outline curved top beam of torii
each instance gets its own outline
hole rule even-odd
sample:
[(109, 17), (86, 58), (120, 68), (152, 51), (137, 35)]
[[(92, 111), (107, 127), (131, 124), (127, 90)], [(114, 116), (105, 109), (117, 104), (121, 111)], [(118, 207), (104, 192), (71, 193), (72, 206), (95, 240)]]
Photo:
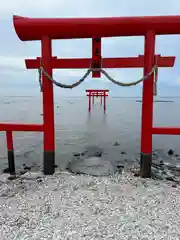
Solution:
[(176, 16), (148, 16), (130, 17), (88, 18), (29, 18), (17, 16), (13, 16), (14, 27), (18, 36), (22, 41), (41, 40), (43, 36), (48, 36), (52, 39), (66, 39), (81, 38), (104, 37), (127, 36), (142, 36), (146, 34), (149, 30), (154, 31), (156, 35), (180, 34), (180, 15)]

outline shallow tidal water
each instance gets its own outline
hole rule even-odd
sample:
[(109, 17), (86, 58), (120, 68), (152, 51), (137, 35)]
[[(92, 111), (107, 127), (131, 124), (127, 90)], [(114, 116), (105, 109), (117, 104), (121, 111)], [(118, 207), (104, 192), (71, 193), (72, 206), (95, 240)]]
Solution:
[[(135, 161), (139, 159), (140, 145), (141, 109), (141, 102), (135, 101), (139, 98), (114, 98), (108, 97), (106, 114), (105, 115), (99, 99), (95, 99), (95, 104), (90, 114), (87, 109), (88, 102), (85, 97), (79, 98), (61, 98), (55, 97), (55, 108), (56, 147), (56, 163), (61, 169), (65, 169), (69, 160), (71, 159), (74, 153), (84, 152), (88, 148), (100, 148), (102, 151), (102, 159), (107, 160), (113, 163), (132, 165)], [(41, 123), (43, 119), (41, 98), (32, 96), (27, 97), (15, 96), (9, 97), (0, 97), (0, 122), (28, 123)], [(21, 170), (24, 164), (38, 169), (42, 166), (43, 148), (43, 142), (42, 133), (36, 133), (22, 132), (20, 133), (14, 132), (14, 144), (16, 159), (16, 169)], [(174, 164), (180, 163), (180, 136), (159, 135), (153, 137), (153, 149), (162, 160)], [(180, 99), (171, 99), (175, 102), (156, 102), (154, 105), (154, 125), (163, 126), (180, 126), (180, 113), (179, 109)], [(0, 132), (0, 169), (2, 170), (7, 167), (7, 154), (5, 133)], [(169, 157), (167, 153), (172, 148), (177, 157)]]

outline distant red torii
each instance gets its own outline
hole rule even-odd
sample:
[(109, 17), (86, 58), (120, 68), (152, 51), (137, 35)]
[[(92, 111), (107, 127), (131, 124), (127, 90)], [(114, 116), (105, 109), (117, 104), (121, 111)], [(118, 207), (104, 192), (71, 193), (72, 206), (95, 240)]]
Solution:
[(88, 98), (88, 110), (90, 113), (91, 109), (91, 98), (92, 96), (92, 101), (94, 106), (94, 97), (102, 97), (100, 98), (101, 100), (101, 106), (102, 104), (102, 99), (103, 97), (104, 113), (106, 110), (106, 97), (108, 97), (108, 94), (109, 90), (107, 89), (86, 89), (86, 93), (89, 93), (87, 94)]

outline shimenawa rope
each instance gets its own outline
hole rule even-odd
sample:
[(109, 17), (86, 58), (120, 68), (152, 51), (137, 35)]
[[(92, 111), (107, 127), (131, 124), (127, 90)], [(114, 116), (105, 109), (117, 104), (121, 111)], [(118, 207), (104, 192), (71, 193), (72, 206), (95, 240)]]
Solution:
[(132, 86), (134, 86), (146, 80), (153, 74), (154, 74), (154, 95), (157, 95), (157, 71), (158, 67), (157, 62), (157, 58), (154, 66), (150, 72), (147, 75), (136, 81), (127, 83), (121, 82), (118, 81), (112, 78), (106, 71), (101, 68), (92, 68), (90, 67), (82, 77), (82, 78), (77, 81), (74, 83), (69, 85), (58, 82), (55, 80), (46, 72), (41, 63), (39, 70), (38, 68), (39, 74), (39, 82), (41, 91), (42, 93), (42, 81), (41, 83), (42, 74), (43, 74), (58, 87), (72, 89), (76, 87), (82, 83), (88, 77), (91, 72), (96, 71), (100, 71), (108, 80), (117, 85), (125, 87)]

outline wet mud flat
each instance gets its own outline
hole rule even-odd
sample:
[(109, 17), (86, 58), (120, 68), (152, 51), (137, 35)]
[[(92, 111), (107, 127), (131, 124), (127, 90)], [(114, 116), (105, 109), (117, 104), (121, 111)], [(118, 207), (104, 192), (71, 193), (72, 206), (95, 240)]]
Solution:
[[(123, 171), (121, 170), (133, 172), (135, 176), (139, 176), (140, 156), (136, 155), (137, 156), (129, 156), (127, 152), (121, 150), (118, 155), (119, 159), (118, 158), (114, 161), (108, 154), (101, 149), (97, 147), (93, 147), (91, 146), (81, 153), (75, 153), (68, 165), (67, 169), (73, 173), (80, 174), (89, 174), (95, 176), (99, 176), (112, 175), (117, 172), (121, 173)], [(168, 150), (170, 151), (166, 152), (162, 150), (154, 150), (152, 156), (152, 178), (160, 180), (167, 180), (175, 183), (180, 185), (180, 155), (176, 153), (171, 149)], [(118, 143), (116, 142), (114, 144), (118, 149)], [(117, 157), (117, 151), (116, 154)]]
[[(120, 174), (124, 171), (133, 173), (137, 177), (139, 176), (140, 156), (139, 154), (131, 154), (121, 150), (119, 142), (114, 142), (110, 148), (102, 148), (98, 146), (87, 146), (83, 151), (79, 152), (74, 152), (70, 154), (68, 160), (63, 162), (65, 164), (59, 164), (55, 165), (55, 169), (63, 171), (68, 171), (73, 174), (79, 175), (80, 174), (95, 176), (112, 176), (117, 173)], [(167, 152), (160, 150), (154, 150), (152, 157), (152, 179), (171, 181), (173, 186), (180, 185), (180, 155), (171, 149)], [(17, 169), (17, 176), (22, 175), (30, 171), (36, 172), (42, 170), (42, 166), (35, 163), (28, 165), (23, 162), (21, 169)], [(9, 168), (3, 169), (3, 173), (9, 173)], [(16, 178), (15, 176), (9, 176), (12, 180)]]

